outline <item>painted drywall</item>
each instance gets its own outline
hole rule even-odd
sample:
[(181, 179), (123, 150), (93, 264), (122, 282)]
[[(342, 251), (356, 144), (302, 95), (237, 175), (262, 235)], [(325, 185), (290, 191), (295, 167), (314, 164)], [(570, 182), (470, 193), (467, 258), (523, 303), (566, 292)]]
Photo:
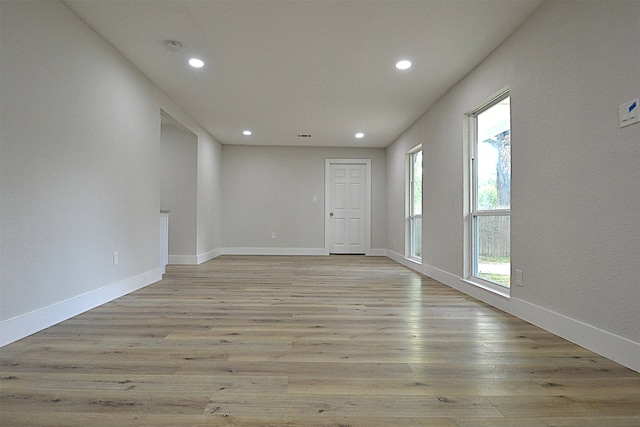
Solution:
[(161, 209), (170, 211), (169, 220), (169, 264), (196, 263), (197, 205), (197, 137), (180, 129), (172, 124), (162, 124), (161, 131), (160, 165), (161, 185)]
[(200, 132), (198, 136), (198, 152), (197, 167), (198, 171), (197, 192), (197, 244), (198, 264), (222, 254), (222, 184), (222, 145), (200, 128)]
[[(158, 215), (159, 205), (158, 166), (159, 116), (149, 82), (137, 74), (61, 3), (23, 4), (3, 1), (2, 26), (2, 184), (3, 188), (2, 233), (2, 318), (6, 319), (158, 267)], [(119, 251), (119, 266), (113, 266), (112, 251)]]
[[(366, 158), (372, 160), (372, 192), (371, 249), (384, 249), (386, 245), (385, 236), (385, 194), (386, 166), (384, 149), (352, 149), (305, 147), (281, 147), (275, 146), (261, 147), (224, 145), (223, 150), (223, 221), (224, 227), (223, 238), (224, 248), (273, 248), (323, 251), (325, 247), (324, 236), (324, 210), (325, 160), (333, 158)], [(271, 238), (272, 233), (276, 233), (276, 239)]]
[[(639, 368), (640, 315), (640, 125), (618, 128), (618, 105), (640, 96), (640, 2), (546, 2), (498, 49), (427, 111), (424, 116), (388, 148), (388, 242), (404, 241), (404, 210), (397, 193), (404, 191), (406, 151), (417, 143), (423, 143), (424, 159), (423, 270), (439, 274), (453, 286), (463, 288), (465, 241), (465, 169), (468, 164), (463, 127), (464, 116), (506, 85), (510, 87), (512, 110), (512, 267), (524, 271), (524, 287), (512, 287), (510, 300), (492, 296), (483, 291), (473, 290), (476, 295), (522, 317), (538, 317), (544, 322), (542, 312), (574, 323), (563, 334), (595, 349), (599, 344), (575, 331), (582, 325), (616, 338), (627, 350), (620, 358)], [(396, 256), (404, 252), (389, 246)]]
[[(159, 279), (159, 218), (161, 191), (160, 168), (161, 108), (186, 126), (198, 137), (198, 150), (203, 151), (214, 171), (220, 171), (221, 157), (220, 145), (107, 43), (97, 35), (61, 2), (1, 2), (0, 116), (2, 201), (1, 212), (0, 345)], [(217, 175), (197, 176), (204, 189), (211, 190), (212, 196), (203, 197), (197, 212), (220, 209), (220, 181), (214, 182)], [(220, 249), (220, 239), (208, 230), (199, 232), (198, 242), (206, 253)], [(213, 229), (221, 229), (220, 216), (205, 221), (214, 221)], [(113, 263), (113, 251), (119, 252), (119, 265)]]

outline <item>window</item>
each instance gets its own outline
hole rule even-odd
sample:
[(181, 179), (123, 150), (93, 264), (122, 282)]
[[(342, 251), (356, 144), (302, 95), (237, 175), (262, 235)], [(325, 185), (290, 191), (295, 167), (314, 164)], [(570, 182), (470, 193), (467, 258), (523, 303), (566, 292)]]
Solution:
[(408, 257), (415, 260), (421, 260), (422, 256), (422, 183), (423, 171), (422, 167), (423, 163), (422, 150), (420, 145), (409, 152), (409, 175), (408, 186), (409, 190), (408, 205)]
[(509, 288), (511, 275), (510, 248), (510, 208), (511, 152), (510, 99), (508, 93), (504, 93), (471, 115), (473, 136), (471, 151), (472, 155), (471, 216), (471, 275), (476, 279)]

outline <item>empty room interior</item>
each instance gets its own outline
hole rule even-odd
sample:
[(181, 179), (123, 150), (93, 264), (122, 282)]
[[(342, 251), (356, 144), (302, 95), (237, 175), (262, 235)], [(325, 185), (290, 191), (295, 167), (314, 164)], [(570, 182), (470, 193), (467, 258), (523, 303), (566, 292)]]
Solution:
[(18, 1), (0, 0), (0, 426), (107, 425), (378, 426), (639, 426), (640, 416), (640, 1), (481, 0), (367, 1), (195, 1)]

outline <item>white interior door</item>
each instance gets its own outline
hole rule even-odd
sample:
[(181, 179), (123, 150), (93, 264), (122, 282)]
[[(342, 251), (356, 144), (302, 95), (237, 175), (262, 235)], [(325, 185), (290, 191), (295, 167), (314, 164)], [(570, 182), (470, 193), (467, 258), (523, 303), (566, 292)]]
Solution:
[(326, 246), (329, 253), (340, 254), (366, 254), (370, 248), (370, 229), (369, 225), (370, 207), (370, 160), (327, 160), (327, 180), (326, 185), (327, 215), (325, 223)]

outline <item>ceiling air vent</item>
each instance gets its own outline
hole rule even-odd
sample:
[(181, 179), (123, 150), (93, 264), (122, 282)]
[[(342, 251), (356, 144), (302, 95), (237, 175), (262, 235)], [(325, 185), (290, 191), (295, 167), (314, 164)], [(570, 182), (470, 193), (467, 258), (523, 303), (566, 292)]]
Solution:
[(302, 138), (309, 138), (312, 136), (309, 134), (298, 134), (297, 137)]

